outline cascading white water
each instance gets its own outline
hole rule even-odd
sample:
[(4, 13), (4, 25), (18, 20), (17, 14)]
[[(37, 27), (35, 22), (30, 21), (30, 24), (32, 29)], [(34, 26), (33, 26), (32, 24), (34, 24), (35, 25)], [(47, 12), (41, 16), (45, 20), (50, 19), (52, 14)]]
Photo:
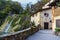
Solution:
[(10, 23), (9, 22), (5, 28), (4, 27), (4, 31), (6, 34), (11, 26), (12, 21), (13, 23), (13, 18)]

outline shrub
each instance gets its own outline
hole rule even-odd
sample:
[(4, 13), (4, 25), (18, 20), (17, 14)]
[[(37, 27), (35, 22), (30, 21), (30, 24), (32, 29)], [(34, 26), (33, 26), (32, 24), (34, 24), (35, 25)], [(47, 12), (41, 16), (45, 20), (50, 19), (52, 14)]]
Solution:
[(14, 30), (15, 32), (20, 31), (20, 27), (18, 27)]
[(55, 31), (58, 32), (60, 31), (60, 28), (55, 28)]
[(18, 22), (19, 17), (16, 17), (13, 21), (11, 25), (12, 27), (12, 28), (17, 25), (18, 24), (15, 24), (17, 20)]
[(7, 20), (9, 20), (10, 23), (12, 19), (12, 18), (13, 17), (9, 16), (8, 15)]
[(35, 26), (35, 24), (36, 23), (32, 22), (32, 26)]

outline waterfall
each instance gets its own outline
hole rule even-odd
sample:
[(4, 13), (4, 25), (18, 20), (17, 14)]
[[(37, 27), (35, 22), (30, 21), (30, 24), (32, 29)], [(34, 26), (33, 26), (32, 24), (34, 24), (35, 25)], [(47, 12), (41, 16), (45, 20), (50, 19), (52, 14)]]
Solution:
[(10, 23), (8, 23), (4, 29), (4, 31), (6, 34), (11, 26), (12, 21), (13, 23), (13, 18)]

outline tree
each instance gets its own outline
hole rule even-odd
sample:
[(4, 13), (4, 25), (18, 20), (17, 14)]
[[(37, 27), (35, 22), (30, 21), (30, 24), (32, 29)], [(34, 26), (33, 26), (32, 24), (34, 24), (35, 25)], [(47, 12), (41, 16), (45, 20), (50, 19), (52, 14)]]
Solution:
[(16, 13), (17, 14), (22, 13), (23, 9), (20, 3), (11, 1), (12, 0), (0, 0), (0, 24), (2, 24), (1, 20), (2, 21), (5, 22), (3, 20), (10, 14)]
[(29, 4), (28, 3), (25, 9), (28, 13), (30, 13), (30, 9), (31, 9)]
[(13, 2), (13, 4), (11, 4), (11, 10), (12, 12), (17, 14), (22, 13), (23, 9), (20, 3), (16, 2)]

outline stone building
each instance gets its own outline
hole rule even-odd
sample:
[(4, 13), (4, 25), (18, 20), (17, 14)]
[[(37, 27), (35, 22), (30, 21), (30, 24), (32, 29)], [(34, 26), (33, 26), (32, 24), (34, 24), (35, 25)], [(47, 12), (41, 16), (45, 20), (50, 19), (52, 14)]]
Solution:
[(40, 23), (41, 27), (39, 28), (44, 29), (52, 29), (54, 32), (56, 27), (60, 27), (60, 7), (56, 5), (58, 4), (55, 4), (59, 2), (59, 0), (51, 0), (51, 1), (44, 5), (41, 10), (38, 11), (31, 15), (31, 22), (34, 22), (37, 27)]

